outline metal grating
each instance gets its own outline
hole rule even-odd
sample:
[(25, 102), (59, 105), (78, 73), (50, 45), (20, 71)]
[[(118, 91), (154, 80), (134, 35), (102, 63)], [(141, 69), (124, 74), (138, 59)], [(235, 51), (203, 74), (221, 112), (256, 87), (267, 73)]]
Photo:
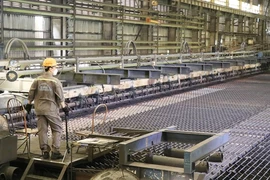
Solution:
[[(211, 162), (210, 172), (207, 176), (208, 179), (227, 179), (225, 177), (236, 177), (230, 179), (243, 179), (252, 179), (250, 175), (245, 175), (243, 171), (234, 172), (232, 165), (236, 164), (235, 166), (242, 164), (243, 168), (248, 170), (250, 165), (244, 160), (252, 156), (247, 154), (255, 147), (260, 147), (259, 143), (269, 136), (270, 106), (270, 74), (263, 74), (255, 76), (237, 80), (197, 90), (151, 100), (141, 103), (131, 105), (110, 111), (107, 119), (104, 125), (100, 123), (104, 116), (101, 112), (96, 118), (96, 123), (95, 132), (99, 132), (104, 134), (109, 133), (110, 127), (123, 127), (155, 130), (174, 125), (180, 130), (208, 132), (220, 132), (226, 129), (231, 129), (231, 133), (230, 142), (224, 146), (224, 162), (217, 164)], [(69, 121), (69, 133), (78, 130), (90, 130), (92, 116), (75, 118)], [(117, 152), (113, 152), (105, 158), (91, 165), (96, 168), (102, 164), (117, 164)], [(263, 161), (256, 170), (252, 171), (253, 179), (259, 178), (265, 179), (269, 169), (261, 170), (265, 167), (270, 167)], [(266, 157), (261, 154), (268, 153), (267, 149), (261, 152), (262, 148), (255, 148), (260, 156), (253, 157), (260, 163)], [(133, 157), (140, 161), (143, 155), (139, 153)], [(78, 138), (74, 134), (70, 133), (70, 138), (74, 139)], [(166, 145), (158, 148), (163, 149)], [(256, 177), (256, 173), (261, 174)], [(156, 152), (156, 149), (151, 150)]]
[[(161, 98), (152, 102), (135, 105), (131, 108), (127, 107), (128, 111), (134, 111), (134, 114), (128, 115), (132, 112), (128, 112), (126, 117), (124, 117), (108, 122), (105, 127), (100, 125), (95, 128), (99, 131), (109, 130), (109, 127), (117, 126), (122, 127), (157, 130), (174, 125), (180, 130), (208, 132), (221, 132), (222, 130), (231, 128), (252, 116), (264, 110), (270, 102), (269, 90), (270, 84), (264, 83), (260, 83), (260, 78), (265, 76), (263, 75), (259, 75), (255, 84), (254, 82), (255, 78), (250, 78), (251, 82), (250, 84), (247, 80), (237, 80), (232, 82), (209, 87), (199, 90), (187, 92), (182, 94), (174, 95), (171, 97)], [(142, 109), (147, 109), (146, 111), (142, 111)]]
[(263, 180), (270, 179), (270, 156), (269, 152), (270, 148), (270, 118), (270, 108), (267, 108), (266, 110), (256, 115), (241, 123), (235, 127), (231, 131), (231, 136), (230, 141), (226, 144), (224, 148), (225, 152), (225, 158), (222, 164), (212, 164), (212, 172), (208, 175), (209, 179), (229, 180), (240, 179), (259, 180)]

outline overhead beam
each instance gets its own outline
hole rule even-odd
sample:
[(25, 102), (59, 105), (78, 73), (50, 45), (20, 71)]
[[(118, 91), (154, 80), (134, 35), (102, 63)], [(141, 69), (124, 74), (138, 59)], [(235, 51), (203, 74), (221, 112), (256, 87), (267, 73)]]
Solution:
[(142, 66), (138, 68), (143, 69), (157, 69), (161, 71), (161, 74), (168, 75), (184, 74), (188, 74), (192, 71), (191, 70), (189, 67), (185, 67), (178, 65), (157, 65), (155, 66)]
[(196, 63), (182, 63), (179, 65), (183, 66), (188, 67), (193, 71), (211, 71), (213, 69), (213, 65), (212, 64)]
[(121, 78), (143, 78), (156, 79), (160, 78), (161, 72), (160, 70), (148, 69), (104, 69), (102, 70), (90, 70), (82, 71), (82, 73), (87, 73), (98, 74), (96, 73), (103, 74), (101, 73), (108, 74), (115, 74), (120, 75)]
[(79, 72), (81, 73), (68, 72), (67, 73), (63, 73), (60, 78), (68, 82), (75, 82), (81, 84), (102, 84), (119, 85), (120, 83), (120, 75), (115, 74), (101, 73)]
[(208, 61), (204, 63), (213, 65), (214, 70), (216, 68), (230, 68), (230, 62), (222, 62), (224, 61), (220, 62), (218, 62)]

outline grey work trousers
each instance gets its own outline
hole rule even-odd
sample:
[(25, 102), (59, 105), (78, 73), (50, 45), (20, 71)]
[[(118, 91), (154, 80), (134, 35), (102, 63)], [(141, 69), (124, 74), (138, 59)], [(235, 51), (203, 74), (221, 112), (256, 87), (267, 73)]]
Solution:
[(40, 149), (43, 151), (41, 152), (50, 151), (50, 149), (48, 143), (48, 127), (50, 124), (50, 126), (52, 133), (52, 151), (55, 152), (59, 152), (61, 140), (62, 130), (62, 121), (59, 115), (37, 115), (38, 120), (37, 122), (39, 139)]

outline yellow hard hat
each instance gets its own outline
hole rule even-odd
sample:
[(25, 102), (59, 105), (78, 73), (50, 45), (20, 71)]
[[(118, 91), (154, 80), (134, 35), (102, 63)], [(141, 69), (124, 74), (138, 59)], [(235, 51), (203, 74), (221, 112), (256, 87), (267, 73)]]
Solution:
[(43, 62), (43, 66), (46, 67), (56, 66), (57, 64), (55, 59), (53, 58), (46, 58)]

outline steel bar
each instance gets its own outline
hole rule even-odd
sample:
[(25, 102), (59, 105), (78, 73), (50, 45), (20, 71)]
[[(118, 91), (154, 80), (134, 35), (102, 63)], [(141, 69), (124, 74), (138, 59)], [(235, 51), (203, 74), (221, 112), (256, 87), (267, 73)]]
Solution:
[[(36, 15), (50, 16), (59, 17), (71, 17), (72, 15), (73, 14), (65, 13), (59, 13), (46, 11), (34, 10), (29, 11), (29, 9), (21, 8), (5, 7), (3, 8), (4, 12), (13, 13), (29, 14)], [(118, 19), (94, 16), (88, 16), (76, 14), (76, 19), (87, 20), (100, 21), (113, 22), (117, 22), (122, 21)], [(144, 21), (133, 20), (123, 19), (124, 23), (135, 24), (147, 25), (151, 25), (152, 24)], [(165, 23), (167, 24), (160, 24), (161, 27), (183, 27), (183, 25), (171, 24)], [(190, 26), (185, 26), (186, 29), (202, 29), (201, 27), (193, 26), (188, 25)]]

